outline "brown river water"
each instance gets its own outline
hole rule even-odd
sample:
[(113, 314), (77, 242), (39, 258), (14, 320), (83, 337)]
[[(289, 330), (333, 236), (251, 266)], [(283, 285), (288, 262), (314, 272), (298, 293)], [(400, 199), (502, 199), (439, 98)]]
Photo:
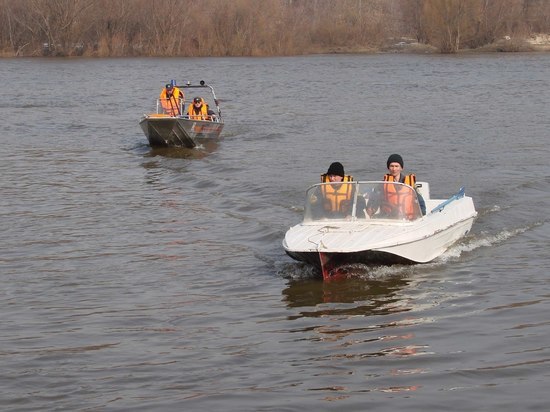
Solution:
[[(0, 409), (8, 411), (289, 411), (322, 410), (355, 411), (547, 411), (550, 352), (550, 252), (550, 161), (549, 136), (550, 54), (491, 54), (470, 56), (408, 55), (327, 55), (282, 58), (122, 59), (1, 59), (0, 244)], [(430, 183), (432, 197), (447, 197), (464, 185), (479, 213), (471, 233), (440, 258), (424, 266), (354, 267), (352, 280), (324, 284), (312, 269), (285, 256), (281, 243), (288, 228), (301, 220), (305, 191), (336, 160), (357, 180), (381, 178), (389, 153), (403, 154), (405, 170)], [(194, 150), (151, 150), (137, 123), (142, 114), (151, 110), (163, 84), (171, 80), (197, 82), (202, 79), (214, 86), (226, 124), (221, 140)]]

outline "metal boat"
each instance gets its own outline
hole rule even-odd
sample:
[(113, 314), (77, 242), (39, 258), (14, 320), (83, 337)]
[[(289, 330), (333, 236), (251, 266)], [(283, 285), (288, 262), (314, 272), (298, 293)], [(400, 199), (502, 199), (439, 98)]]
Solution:
[[(328, 211), (324, 206), (323, 198), (326, 192), (324, 186), (335, 183), (321, 183), (311, 186), (306, 193), (306, 201), (303, 221), (288, 230), (283, 241), (283, 246), (287, 254), (295, 260), (306, 262), (321, 270), (324, 280), (332, 280), (338, 273), (337, 268), (342, 265), (354, 263), (372, 264), (417, 263), (427, 263), (441, 255), (453, 244), (469, 232), (477, 215), (472, 198), (465, 195), (464, 187), (447, 199), (431, 199), (428, 182), (417, 182), (416, 189), (402, 183), (369, 181), (338, 183), (349, 186), (350, 200), (345, 214)], [(388, 189), (403, 196), (410, 196), (413, 207), (406, 211), (402, 205), (396, 205), (390, 213), (380, 207), (372, 217), (367, 214), (365, 207), (370, 200), (387, 193)], [(426, 214), (422, 213), (417, 197), (418, 193), (423, 197), (426, 207)]]
[[(140, 126), (152, 147), (178, 147), (193, 148), (205, 141), (219, 138), (224, 125), (218, 100), (212, 87), (201, 80), (199, 85), (186, 84), (182, 86), (177, 86), (185, 95), (185, 100), (177, 110), (178, 114), (174, 115), (167, 114), (163, 108), (161, 99), (157, 99), (155, 112), (143, 115), (140, 120)], [(194, 93), (200, 95), (209, 107), (207, 119), (191, 119), (185, 112), (187, 104), (192, 104)], [(209, 93), (201, 93), (205, 90)], [(216, 111), (212, 109), (215, 105)]]

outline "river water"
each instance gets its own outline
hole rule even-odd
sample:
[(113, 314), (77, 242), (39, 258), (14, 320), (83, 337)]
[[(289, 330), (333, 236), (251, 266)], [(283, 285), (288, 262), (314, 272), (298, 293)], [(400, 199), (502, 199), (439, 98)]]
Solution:
[[(0, 314), (0, 409), (12, 411), (53, 410), (90, 411), (301, 411), (305, 410), (380, 411), (547, 411), (550, 354), (549, 209), (550, 164), (549, 134), (550, 54), (494, 54), (453, 56), (413, 55), (327, 55), (279, 58), (122, 59), (0, 59), (2, 130), (0, 160)], [(281, 245), (286, 230), (301, 219), (305, 191), (333, 161), (340, 161), (355, 179), (380, 179), (389, 153), (402, 153), (407, 171), (430, 183), (432, 197), (447, 197), (464, 185), (479, 213), (471, 233), (442, 257), (426, 265), (352, 268), (353, 279), (324, 284), (312, 269), (287, 257)], [(198, 82), (201, 78), (214, 86), (227, 124), (219, 142), (194, 150), (151, 150), (137, 123), (141, 115), (150, 110), (163, 84), (170, 80)]]

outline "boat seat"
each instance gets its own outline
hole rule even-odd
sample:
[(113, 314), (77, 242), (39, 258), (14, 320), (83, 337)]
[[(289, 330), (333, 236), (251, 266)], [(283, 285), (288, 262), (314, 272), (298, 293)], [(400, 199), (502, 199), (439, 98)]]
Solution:
[(416, 182), (415, 188), (416, 188), (418, 192), (424, 199), (425, 200), (429, 200), (430, 198), (430, 192), (429, 183), (427, 182)]

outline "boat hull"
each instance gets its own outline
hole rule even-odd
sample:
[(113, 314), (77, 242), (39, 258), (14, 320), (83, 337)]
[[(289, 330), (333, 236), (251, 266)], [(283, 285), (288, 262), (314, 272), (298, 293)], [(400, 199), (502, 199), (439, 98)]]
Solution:
[[(286, 241), (282, 243), (286, 253), (295, 260), (311, 264), (321, 271), (326, 263), (330, 262), (332, 267), (349, 264), (381, 264), (385, 265), (398, 264), (413, 264), (430, 262), (444, 253), (451, 246), (470, 231), (475, 217), (472, 217), (429, 236), (422, 235), (403, 243), (393, 242), (389, 236), (387, 245), (363, 249), (337, 252), (330, 249), (321, 248), (300, 251), (292, 250)], [(371, 237), (376, 237), (374, 230)], [(370, 237), (366, 233), (364, 237)]]
[(371, 250), (365, 250), (363, 251), (348, 253), (323, 253), (325, 261), (322, 263), (320, 252), (298, 252), (286, 251), (287, 254), (295, 260), (310, 264), (321, 271), (323, 266), (326, 262), (330, 262), (333, 267), (354, 264), (378, 264), (382, 265), (401, 264), (411, 264), (415, 262), (390, 253)]
[(178, 147), (193, 148), (205, 141), (219, 138), (224, 126), (223, 122), (217, 122), (205, 120), (193, 120), (182, 117), (175, 117), (154, 115), (145, 115), (140, 122), (140, 126), (152, 147)]

